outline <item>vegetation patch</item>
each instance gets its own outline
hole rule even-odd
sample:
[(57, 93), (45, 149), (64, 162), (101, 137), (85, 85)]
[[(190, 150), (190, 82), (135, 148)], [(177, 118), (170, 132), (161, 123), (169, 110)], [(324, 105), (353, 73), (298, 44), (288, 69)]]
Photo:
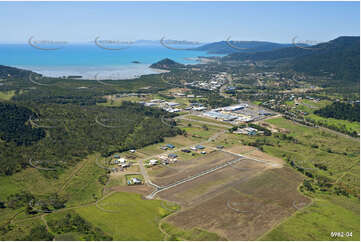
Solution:
[[(78, 239), (76, 240), (93, 240), (97, 241), (104, 240), (108, 240), (106, 241), (113, 240), (111, 236), (107, 235), (100, 229), (93, 226), (73, 211), (67, 212), (59, 213), (55, 215), (47, 216), (47, 223), (50, 229), (54, 234), (58, 235), (65, 234), (69, 236), (69, 233), (77, 233), (72, 235)], [(58, 236), (58, 239), (61, 238), (63, 237)]]
[[(113, 211), (116, 209), (117, 213), (107, 212), (99, 209), (95, 206), (84, 207), (82, 208), (77, 208), (76, 211), (79, 215), (95, 226), (101, 229), (106, 233), (112, 236), (114, 240), (162, 240), (163, 236), (158, 227), (159, 220), (172, 212), (164, 208), (161, 205), (162, 201), (158, 200), (145, 200), (139, 194), (127, 193), (121, 193), (117, 193), (110, 196), (101, 201), (100, 205), (105, 209)], [(128, 206), (116, 206), (124, 203)]]
[(162, 229), (167, 235), (166, 240), (175, 241), (183, 240), (200, 241), (223, 241), (226, 240), (215, 233), (213, 233), (197, 228), (186, 230), (181, 229), (174, 226), (169, 223), (163, 223), (160, 225)]

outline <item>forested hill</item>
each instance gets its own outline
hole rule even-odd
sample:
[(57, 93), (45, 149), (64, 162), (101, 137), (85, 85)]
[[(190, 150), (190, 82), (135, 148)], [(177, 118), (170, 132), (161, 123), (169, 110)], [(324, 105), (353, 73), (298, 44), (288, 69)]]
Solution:
[(0, 65), (0, 78), (17, 77), (27, 77), (32, 72), (30, 71), (21, 69), (13, 67), (8, 66)]
[(279, 49), (271, 51), (248, 53), (233, 53), (223, 58), (224, 61), (239, 61), (250, 60), (254, 61), (273, 60), (277, 60), (286, 59), (290, 65), (290, 67), (297, 71), (312, 75), (332, 74), (335, 79), (343, 80), (349, 82), (359, 82), (359, 78), (360, 74), (359, 70), (360, 66), (360, 37), (340, 37), (331, 41), (312, 46), (313, 47), (303, 47), (297, 46)]
[(320, 116), (328, 118), (332, 118), (346, 120), (353, 122), (360, 122), (360, 107), (359, 103), (355, 104), (350, 104), (338, 102), (335, 102), (314, 112), (318, 115)]
[(164, 69), (168, 70), (176, 68), (180, 68), (184, 67), (184, 65), (176, 62), (168, 58), (166, 58), (162, 60), (155, 63), (150, 66), (150, 68)]
[(205, 51), (209, 52), (207, 53), (218, 54), (228, 54), (241, 52), (242, 53), (270, 51), (272, 50), (284, 48), (294, 46), (291, 44), (283, 44), (270, 42), (260, 41), (219, 41), (221, 42), (216, 42), (203, 45), (192, 50)]
[(306, 55), (295, 59), (293, 63), (294, 69), (297, 71), (308, 73), (312, 75), (318, 75), (325, 72), (335, 74), (333, 78), (351, 82), (360, 82), (360, 37), (340, 37), (327, 43), (319, 46), (320, 50), (314, 51), (309, 55)]

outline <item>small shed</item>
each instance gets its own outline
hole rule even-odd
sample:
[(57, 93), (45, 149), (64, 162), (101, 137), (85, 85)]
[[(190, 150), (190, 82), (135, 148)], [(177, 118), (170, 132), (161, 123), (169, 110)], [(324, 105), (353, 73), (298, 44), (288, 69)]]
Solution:
[(175, 154), (173, 153), (172, 153), (167, 156), (172, 159), (179, 157)]
[(201, 145), (198, 145), (194, 148), (199, 149), (204, 149), (205, 147)]

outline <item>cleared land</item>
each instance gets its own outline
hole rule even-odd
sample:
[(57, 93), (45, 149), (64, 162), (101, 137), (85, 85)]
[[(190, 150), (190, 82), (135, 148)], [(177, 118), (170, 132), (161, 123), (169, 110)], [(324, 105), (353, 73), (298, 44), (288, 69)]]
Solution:
[[(286, 128), (294, 139), (287, 140), (274, 137), (270, 138), (267, 142), (269, 144), (263, 147), (266, 152), (278, 157), (282, 157), (290, 162), (293, 161), (297, 166), (305, 168), (312, 178), (307, 176), (313, 190), (303, 188), (304, 193), (311, 197), (314, 201), (313, 205), (298, 213), (288, 219), (266, 235), (261, 239), (269, 240), (359, 240), (360, 236), (360, 208), (359, 204), (360, 166), (359, 159), (360, 143), (352, 139), (319, 129), (306, 127), (281, 118), (268, 120), (266, 121), (279, 127)], [(352, 232), (353, 237), (332, 238), (330, 233), (336, 231)], [(317, 164), (322, 164), (322, 169), (318, 168)]]
[(95, 206), (95, 205), (74, 210), (88, 221), (100, 228), (105, 232), (112, 235), (114, 240), (163, 240), (163, 234), (159, 229), (158, 224), (161, 218), (171, 213), (170, 211), (162, 207), (162, 201), (158, 200), (144, 200), (139, 194), (127, 193), (115, 193), (98, 203), (103, 210)]
[(158, 185), (167, 185), (190, 176), (200, 173), (200, 172), (211, 168), (215, 166), (231, 160), (238, 157), (227, 153), (219, 151), (215, 151), (202, 157), (186, 161), (179, 161), (176, 165), (171, 167), (161, 166), (150, 168), (154, 170), (149, 172), (151, 180)]
[[(253, 240), (257, 238), (297, 210), (293, 204), (300, 204), (305, 207), (311, 201), (303, 196), (297, 191), (297, 187), (303, 178), (288, 168), (276, 169), (268, 170), (253, 177), (248, 180), (244, 180), (245, 174), (240, 175), (236, 181), (214, 193), (204, 196), (195, 203), (191, 203), (178, 213), (164, 220), (183, 229), (199, 228), (216, 233), (220, 236), (230, 240)], [(159, 195), (165, 199), (167, 194), (172, 191), (167, 191)], [(173, 191), (175, 195), (178, 192)]]

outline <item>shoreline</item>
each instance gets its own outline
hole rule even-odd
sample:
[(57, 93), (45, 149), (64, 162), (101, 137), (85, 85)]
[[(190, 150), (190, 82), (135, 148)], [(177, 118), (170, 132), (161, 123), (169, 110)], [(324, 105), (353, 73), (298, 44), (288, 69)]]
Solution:
[(169, 71), (153, 68), (149, 68), (150, 64), (131, 64), (115, 66), (101, 66), (97, 67), (93, 66), (68, 66), (50, 67), (28, 66), (16, 66), (14, 67), (32, 71), (47, 77), (59, 78), (71, 76), (82, 76), (78, 79), (96, 80), (94, 79), (100, 80), (111, 79), (109, 80), (133, 79), (137, 78), (143, 75), (156, 74), (164, 73)]
[(162, 69), (154, 68), (150, 68), (149, 66), (149, 69), (153, 70), (157, 72), (159, 72), (155, 74), (167, 73), (171, 71)]

